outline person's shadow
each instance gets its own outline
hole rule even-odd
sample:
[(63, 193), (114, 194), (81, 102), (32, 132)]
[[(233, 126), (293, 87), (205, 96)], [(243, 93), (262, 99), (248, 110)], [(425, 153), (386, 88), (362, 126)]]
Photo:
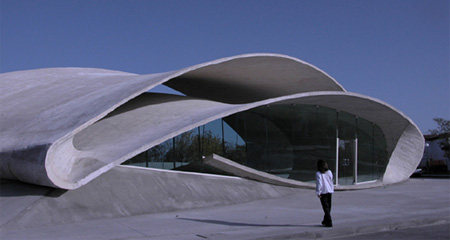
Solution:
[(205, 223), (222, 225), (233, 226), (239, 226), (246, 227), (244, 226), (257, 227), (322, 227), (322, 225), (302, 225), (282, 224), (254, 224), (250, 223), (234, 222), (220, 220), (204, 219), (183, 218), (182, 218), (178, 218), (176, 219), (191, 221), (200, 222)]

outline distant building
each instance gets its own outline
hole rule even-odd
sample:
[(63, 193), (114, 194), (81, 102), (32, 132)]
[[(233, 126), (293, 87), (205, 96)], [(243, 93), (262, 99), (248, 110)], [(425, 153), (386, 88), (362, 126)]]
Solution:
[(419, 166), (420, 167), (428, 171), (441, 172), (450, 171), (450, 160), (442, 148), (444, 143), (450, 143), (450, 133), (442, 133), (444, 134), (425, 135), (425, 142), (426, 140), (424, 154)]
[[(281, 184), (312, 187), (317, 158), (326, 160), (334, 173), (337, 187), (341, 189), (361, 188), (401, 182), (409, 178), (422, 158), (424, 146), (423, 136), (412, 120), (388, 104), (370, 97), (346, 91), (338, 82), (321, 70), (298, 59), (278, 54), (249, 54), (217, 60), (171, 72), (145, 75), (98, 69), (80, 68), (54, 68), (6, 73), (0, 75), (2, 94), (0, 98), (1, 105), (0, 168), (1, 177), (34, 184), (65, 189), (75, 189), (87, 184), (109, 170), (123, 163), (162, 169), (208, 172), (246, 176), (245, 172), (253, 172), (264, 182), (272, 176)], [(233, 168), (245, 173), (205, 165), (204, 157), (215, 154), (234, 161)], [(184, 95), (178, 95), (147, 92), (162, 83)]]

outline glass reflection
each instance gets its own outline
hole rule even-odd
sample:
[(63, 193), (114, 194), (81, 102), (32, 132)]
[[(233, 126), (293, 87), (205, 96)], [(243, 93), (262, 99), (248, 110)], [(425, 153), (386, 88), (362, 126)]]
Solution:
[(348, 113), (320, 106), (287, 104), (273, 104), (255, 108), (226, 117), (188, 131), (162, 143), (138, 155), (124, 163), (137, 166), (177, 170), (226, 174), (217, 169), (210, 168), (202, 164), (202, 157), (214, 153), (249, 167), (282, 177), (306, 182), (314, 180), (317, 159), (323, 159), (327, 161), (330, 168), (338, 178), (338, 184), (342, 185), (375, 180), (381, 178), (387, 164), (388, 158), (385, 138), (381, 130), (376, 124)]

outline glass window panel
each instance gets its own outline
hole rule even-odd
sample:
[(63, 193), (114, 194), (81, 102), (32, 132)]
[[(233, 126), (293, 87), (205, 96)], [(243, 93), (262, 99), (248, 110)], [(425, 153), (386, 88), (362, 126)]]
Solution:
[(189, 163), (195, 162), (199, 162), (201, 158), (199, 142), (199, 128), (196, 128), (181, 134), (173, 138), (173, 143), (172, 148), (173, 149), (169, 150), (168, 157), (164, 163), (164, 169), (175, 169), (180, 166), (185, 165)]
[(201, 148), (202, 156), (208, 156), (214, 153), (222, 156), (223, 154), (223, 148), (222, 125), (222, 120), (220, 119), (211, 122), (207, 124), (200, 127), (201, 144)]
[(170, 157), (169, 158), (169, 153), (173, 148), (173, 139), (170, 139), (154, 147), (147, 150), (148, 154), (148, 167), (155, 168), (163, 169), (164, 167), (164, 162), (167, 162)]
[(375, 180), (379, 177), (376, 170), (376, 165), (374, 159), (374, 150), (373, 146), (374, 140), (373, 133), (374, 129), (372, 123), (364, 119), (359, 118), (358, 121), (358, 166), (357, 170), (358, 178), (358, 182), (363, 182), (368, 181)]
[(339, 112), (338, 116), (339, 122), (338, 129), (339, 127), (339, 139), (348, 140), (354, 140), (356, 135), (356, 120), (355, 116), (345, 112)]
[[(316, 158), (318, 159), (322, 159), (326, 161), (328, 165), (330, 170), (334, 173), (336, 168), (336, 142), (337, 114), (336, 110), (329, 108), (323, 107), (319, 107), (317, 112), (318, 116), (317, 120), (318, 124), (317, 131), (317, 138), (316, 151), (317, 149)], [(316, 167), (316, 165), (313, 166)]]
[[(246, 144), (244, 140), (227, 122), (223, 121), (224, 137), (224, 147), (225, 151), (224, 156), (225, 157), (238, 163), (245, 165), (247, 161)], [(234, 125), (239, 125), (239, 118), (232, 118), (235, 123)], [(243, 125), (240, 129), (244, 129)], [(243, 135), (245, 131), (242, 131)], [(243, 124), (243, 121), (240, 122)]]
[(339, 140), (338, 163), (338, 185), (348, 185), (354, 183), (355, 155), (356, 124), (356, 120), (355, 116), (345, 112), (338, 112), (338, 126)]
[(317, 120), (317, 109), (315, 106), (307, 105), (295, 105), (293, 112), (293, 117), (292, 141), (294, 155), (292, 172), (288, 178), (303, 181), (313, 181), (315, 177), (317, 156), (316, 141), (317, 139), (314, 127)]
[(292, 171), (294, 156), (291, 143), (293, 122), (293, 107), (290, 105), (273, 105), (267, 108), (268, 112), (266, 118), (267, 140), (266, 142), (268, 159), (269, 159), (267, 171), (268, 172), (278, 176), (288, 178)]
[(147, 167), (147, 159), (146, 152), (143, 152), (139, 154), (130, 159), (123, 163), (121, 164), (126, 165), (130, 165), (142, 167)]
[(344, 112), (337, 113), (335, 109), (310, 105), (276, 104), (268, 106), (262, 106), (232, 115), (209, 123), (179, 135), (160, 144), (138, 155), (124, 163), (139, 166), (190, 171), (221, 173), (219, 171), (210, 169), (202, 164), (201, 157), (215, 153), (237, 162), (258, 170), (272, 173), (279, 176), (306, 182), (313, 182), (316, 170), (316, 163), (318, 159), (324, 159), (328, 164), (331, 171), (336, 171), (336, 141), (339, 136), (339, 171), (338, 176), (340, 185), (353, 183), (355, 157), (356, 137), (358, 137), (358, 181), (363, 182), (381, 178), (388, 161), (386, 142), (383, 133), (379, 127), (366, 120)]
[(375, 173), (381, 177), (385, 170), (386, 166), (387, 166), (389, 157), (387, 153), (387, 145), (386, 140), (384, 134), (380, 128), (376, 125), (374, 125), (374, 130), (373, 134), (374, 138), (373, 143), (373, 149), (375, 169)]
[(239, 115), (243, 114), (243, 116), (245, 119), (245, 134), (247, 146), (247, 166), (262, 171), (266, 171), (268, 167), (268, 157), (266, 149), (267, 142), (266, 141), (267, 134), (266, 129), (267, 124), (264, 116), (266, 112), (266, 107), (264, 106), (241, 113)]

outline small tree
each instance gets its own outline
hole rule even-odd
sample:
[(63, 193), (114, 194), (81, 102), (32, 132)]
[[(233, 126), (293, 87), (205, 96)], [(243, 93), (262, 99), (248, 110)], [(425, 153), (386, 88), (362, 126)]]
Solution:
[(441, 118), (434, 118), (433, 120), (437, 123), (438, 127), (437, 129), (433, 129), (429, 130), (429, 133), (432, 134), (436, 135), (440, 135), (442, 134), (444, 139), (443, 140), (440, 144), (441, 149), (445, 152), (445, 156), (450, 159), (450, 120), (448, 120)]
[(438, 125), (437, 129), (432, 129), (428, 130), (430, 134), (434, 134), (436, 135), (446, 133), (450, 133), (450, 120), (448, 120), (441, 118), (433, 118), (433, 119), (437, 124)]

